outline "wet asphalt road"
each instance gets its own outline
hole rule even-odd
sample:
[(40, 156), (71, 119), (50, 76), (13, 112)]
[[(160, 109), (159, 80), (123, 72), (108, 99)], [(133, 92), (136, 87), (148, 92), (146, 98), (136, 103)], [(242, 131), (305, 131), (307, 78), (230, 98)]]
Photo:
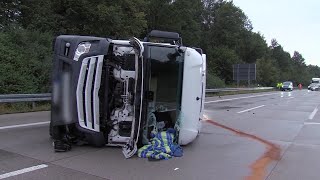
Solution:
[[(231, 132), (204, 122), (199, 137), (191, 144), (184, 147), (184, 156), (180, 158), (175, 158), (165, 161), (151, 161), (134, 157), (126, 160), (121, 153), (121, 149), (108, 147), (100, 149), (87, 146), (75, 147), (69, 153), (54, 153), (48, 133), (49, 112), (4, 115), (0, 115), (0, 179), (6, 177), (3, 175), (10, 175), (9, 179), (73, 179), (77, 180), (84, 179), (104, 179), (121, 180), (134, 179), (138, 180), (147, 179), (201, 179), (236, 180), (243, 179), (252, 173), (250, 167), (265, 151), (265, 146), (254, 140), (239, 136)], [(276, 92), (218, 97), (210, 97), (206, 99), (205, 112), (209, 119), (257, 136), (281, 146), (281, 159), (273, 162), (267, 166), (264, 178), (270, 180), (311, 180), (320, 178), (318, 167), (320, 167), (320, 113), (316, 111), (320, 104), (320, 92), (296, 91), (290, 92)], [(19, 124), (39, 123), (28, 127), (15, 127)], [(19, 175), (21, 169), (28, 171)]]

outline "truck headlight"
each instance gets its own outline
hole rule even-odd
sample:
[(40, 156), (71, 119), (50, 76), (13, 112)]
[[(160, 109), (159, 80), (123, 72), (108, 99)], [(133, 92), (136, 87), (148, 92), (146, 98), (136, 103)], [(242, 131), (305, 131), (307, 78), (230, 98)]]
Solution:
[(91, 45), (91, 43), (87, 42), (83, 42), (79, 44), (75, 52), (74, 59), (72, 60), (78, 61), (80, 56), (83, 54), (88, 53), (90, 49)]

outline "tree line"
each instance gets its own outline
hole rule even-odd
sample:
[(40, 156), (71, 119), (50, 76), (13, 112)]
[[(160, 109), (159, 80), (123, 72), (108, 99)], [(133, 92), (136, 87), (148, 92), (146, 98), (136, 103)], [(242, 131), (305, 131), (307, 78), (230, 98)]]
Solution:
[(118, 39), (124, 39), (134, 36), (142, 38), (150, 31), (154, 29), (178, 32), (182, 36), (184, 45), (195, 47), (201, 47), (207, 55), (208, 67), (208, 73), (207, 80), (209, 88), (221, 87), (235, 83), (232, 79), (232, 65), (239, 63), (257, 63), (257, 79), (255, 83), (264, 86), (275, 86), (276, 82), (288, 80), (306, 85), (310, 82), (312, 77), (320, 77), (320, 67), (306, 64), (302, 54), (297, 51), (291, 56), (274, 38), (269, 46), (262, 34), (253, 32), (253, 25), (244, 12), (231, 1), (219, 0), (96, 0), (34, 0), (30, 1), (14, 0), (2, 0), (0, 6), (0, 94), (13, 93), (32, 93), (49, 92), (51, 83), (50, 77), (52, 61), (52, 43), (55, 36), (62, 34), (71, 34), (97, 36)]

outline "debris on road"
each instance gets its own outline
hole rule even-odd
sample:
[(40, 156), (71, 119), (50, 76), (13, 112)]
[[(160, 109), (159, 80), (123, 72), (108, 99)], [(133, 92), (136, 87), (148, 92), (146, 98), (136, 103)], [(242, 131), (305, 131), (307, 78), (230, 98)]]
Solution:
[(176, 131), (174, 129), (170, 128), (166, 131), (160, 132), (156, 134), (152, 133), (151, 132), (151, 137), (152, 137), (151, 141), (149, 144), (142, 147), (138, 150), (138, 157), (145, 158), (157, 159), (158, 160), (165, 159), (165, 160), (169, 159), (174, 156), (175, 157), (180, 157), (183, 155), (183, 151), (181, 147), (178, 144), (174, 143), (175, 135)]

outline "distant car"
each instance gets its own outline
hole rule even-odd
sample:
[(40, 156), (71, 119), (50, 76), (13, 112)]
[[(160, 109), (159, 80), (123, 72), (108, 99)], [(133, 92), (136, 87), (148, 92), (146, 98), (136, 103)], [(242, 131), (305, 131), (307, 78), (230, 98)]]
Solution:
[[(308, 89), (312, 91), (319, 91), (320, 90), (320, 83), (312, 83), (312, 84), (310, 84), (310, 86), (308, 86)], [(310, 88), (309, 88), (310, 87)]]
[(285, 81), (287, 82), (283, 82), (283, 84), (281, 88), (282, 91), (286, 91), (287, 90), (292, 91), (293, 89), (293, 83), (290, 81)]

